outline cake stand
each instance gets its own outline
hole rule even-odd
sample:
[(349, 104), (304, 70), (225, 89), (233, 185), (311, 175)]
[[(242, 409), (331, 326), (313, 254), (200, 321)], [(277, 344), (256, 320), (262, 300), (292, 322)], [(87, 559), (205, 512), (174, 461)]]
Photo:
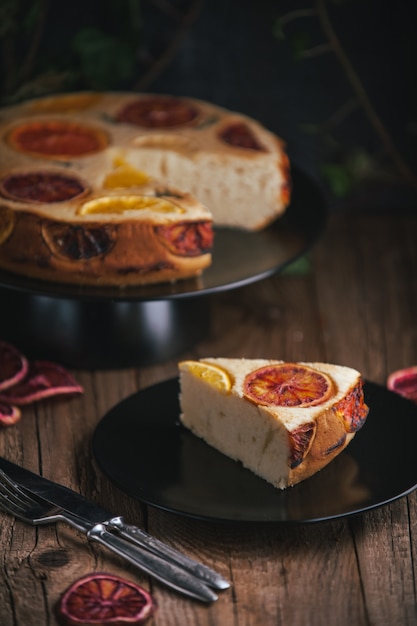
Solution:
[(293, 197), (285, 215), (259, 233), (227, 228), (216, 228), (212, 265), (198, 278), (166, 284), (124, 288), (107, 288), (66, 285), (35, 280), (5, 272), (0, 272), (0, 308), (1, 338), (11, 342), (30, 358), (53, 360), (74, 369), (108, 369), (148, 365), (173, 358), (189, 349), (207, 334), (210, 322), (210, 296), (215, 293), (235, 289), (266, 278), (282, 270), (307, 252), (324, 229), (327, 213), (323, 196), (317, 185), (304, 172), (294, 169), (292, 173), (293, 181)]

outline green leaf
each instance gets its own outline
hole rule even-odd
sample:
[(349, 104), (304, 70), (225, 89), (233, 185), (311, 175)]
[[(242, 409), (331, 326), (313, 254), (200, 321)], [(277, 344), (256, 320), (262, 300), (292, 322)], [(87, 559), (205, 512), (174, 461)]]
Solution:
[(109, 88), (128, 80), (132, 77), (135, 65), (135, 50), (125, 41), (117, 37), (111, 36), (96, 28), (84, 28), (79, 31), (73, 41), (73, 49), (79, 59), (81, 72), (89, 86), (94, 89), (104, 89)]
[(321, 170), (324, 177), (334, 194), (339, 197), (343, 197), (348, 194), (352, 187), (352, 183), (351, 176), (347, 167), (342, 164), (328, 164), (322, 166)]

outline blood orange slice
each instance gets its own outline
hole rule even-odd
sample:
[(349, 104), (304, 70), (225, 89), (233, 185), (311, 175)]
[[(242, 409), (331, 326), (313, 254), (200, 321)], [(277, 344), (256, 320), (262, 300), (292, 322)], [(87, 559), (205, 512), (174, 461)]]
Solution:
[(160, 226), (156, 227), (156, 231), (159, 237), (166, 247), (174, 254), (181, 256), (197, 256), (209, 252), (213, 246), (214, 235), (211, 222), (187, 222), (164, 226)]
[(266, 406), (270, 405), (275, 406), (303, 408), (310, 407), (324, 403), (333, 395), (333, 384), (329, 376), (310, 367), (301, 364), (285, 363), (268, 365), (249, 373), (245, 378), (243, 388), (245, 397), (255, 403)]
[(0, 182), (0, 191), (6, 196), (14, 200), (28, 202), (52, 203), (65, 201), (79, 196), (87, 191), (83, 184), (76, 178), (54, 172), (32, 172), (9, 175)]
[(236, 122), (229, 125), (219, 133), (219, 138), (226, 143), (233, 146), (245, 149), (257, 151), (265, 151), (265, 149), (259, 142), (250, 128), (245, 124), (241, 122)]
[(81, 578), (68, 588), (59, 601), (57, 608), (58, 615), (64, 623), (70, 626), (122, 626), (140, 624), (152, 615), (156, 606), (150, 594), (140, 586), (117, 576), (102, 573), (88, 575)]
[(35, 155), (54, 158), (61, 158), (76, 157), (95, 153), (105, 148), (108, 143), (108, 139), (105, 133), (99, 129), (86, 126), (73, 122), (60, 120), (28, 122), (17, 126), (10, 132), (7, 138), (10, 145), (17, 150)]
[(132, 102), (119, 112), (117, 119), (122, 122), (126, 122), (140, 126), (150, 128), (156, 128), (173, 127), (188, 124), (196, 119), (199, 113), (197, 109), (189, 103), (179, 98), (163, 96), (156, 96)]
[(1, 392), (0, 397), (0, 401), (14, 405), (25, 405), (38, 400), (57, 395), (82, 393), (83, 389), (69, 373), (62, 367), (55, 363), (44, 361), (35, 361), (30, 363), (26, 377), (22, 379), (17, 383)]
[(387, 379), (387, 388), (408, 399), (417, 403), (417, 366), (410, 366), (412, 367), (405, 368), (392, 372)]
[(0, 341), (0, 391), (3, 391), (17, 384), (26, 376), (28, 369), (28, 362), (25, 356), (17, 349), (12, 345), (4, 341)]

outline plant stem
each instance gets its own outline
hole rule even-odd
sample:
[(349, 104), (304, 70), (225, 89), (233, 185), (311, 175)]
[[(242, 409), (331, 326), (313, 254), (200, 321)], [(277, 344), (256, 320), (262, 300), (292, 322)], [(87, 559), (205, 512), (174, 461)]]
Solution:
[(400, 155), (390, 136), (371, 102), (363, 85), (345, 52), (332, 26), (326, 7), (326, 0), (316, 0), (317, 14), (324, 32), (326, 35), (356, 94), (358, 101), (362, 107), (370, 123), (381, 140), (387, 152), (390, 156), (404, 179), (412, 185), (417, 187), (417, 178)]

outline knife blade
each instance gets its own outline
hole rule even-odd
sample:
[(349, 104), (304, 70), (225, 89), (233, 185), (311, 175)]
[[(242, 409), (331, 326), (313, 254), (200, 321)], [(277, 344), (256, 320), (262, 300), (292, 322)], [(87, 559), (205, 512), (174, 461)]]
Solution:
[(116, 516), (105, 509), (76, 492), (62, 485), (45, 478), (10, 461), (0, 457), (0, 466), (11, 478), (29, 491), (55, 505), (77, 516), (86, 520), (93, 525), (102, 524), (107, 531), (115, 532), (129, 541), (182, 568), (213, 588), (223, 590), (229, 588), (231, 584), (219, 574), (210, 568), (192, 559), (137, 527), (123, 522), (122, 516)]

